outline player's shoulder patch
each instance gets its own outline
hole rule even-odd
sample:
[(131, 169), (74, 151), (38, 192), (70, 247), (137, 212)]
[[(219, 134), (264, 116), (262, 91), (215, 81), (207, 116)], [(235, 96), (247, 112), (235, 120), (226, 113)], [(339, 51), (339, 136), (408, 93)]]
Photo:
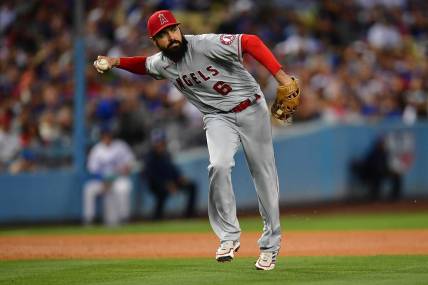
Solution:
[(222, 44), (227, 45), (231, 45), (235, 39), (236, 37), (236, 35), (227, 34), (224, 34), (220, 35), (220, 40)]

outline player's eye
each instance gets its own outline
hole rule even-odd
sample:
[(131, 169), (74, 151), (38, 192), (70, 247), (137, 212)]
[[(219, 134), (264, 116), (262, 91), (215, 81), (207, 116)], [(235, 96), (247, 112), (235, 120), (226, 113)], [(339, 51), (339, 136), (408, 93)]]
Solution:
[(159, 40), (165, 37), (166, 36), (166, 32), (164, 31), (162, 31), (158, 33), (155, 37), (155, 38)]
[(171, 32), (176, 32), (178, 28), (178, 25), (174, 25), (176, 26), (172, 26), (165, 29), (166, 31)]

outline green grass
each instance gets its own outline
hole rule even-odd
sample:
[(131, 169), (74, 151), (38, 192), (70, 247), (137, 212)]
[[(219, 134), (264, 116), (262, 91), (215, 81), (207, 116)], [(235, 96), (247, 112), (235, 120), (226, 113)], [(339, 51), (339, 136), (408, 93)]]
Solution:
[[(190, 285), (195, 284), (219, 284), (223, 285), (234, 284), (323, 284), (327, 285), (344, 284), (428, 284), (428, 256), (372, 256), (370, 257), (280, 257), (277, 268), (271, 272), (260, 272), (253, 269), (254, 258), (238, 258), (229, 264), (220, 264), (211, 259), (99, 260), (58, 260), (0, 261), (0, 284), (53, 284), (57, 285), (68, 284), (118, 284), (122, 285), (135, 284)], [(325, 215), (310, 214), (302, 215), (287, 215), (282, 217), (282, 225), (285, 231), (306, 230), (359, 230), (428, 229), (428, 211), (417, 213), (400, 213)], [(0, 235), (67, 234), (111, 234), (157, 232), (211, 232), (207, 218), (196, 220), (177, 220), (158, 223), (144, 222), (117, 228), (69, 226), (24, 227), (4, 229), (0, 230)], [(259, 217), (240, 219), (242, 231), (261, 231), (261, 222)]]
[[(417, 212), (415, 213), (391, 213), (369, 214), (319, 215), (315, 214), (297, 215), (287, 215), (282, 217), (281, 222), (284, 231), (309, 230), (377, 230), (400, 229), (428, 229), (428, 212)], [(207, 218), (206, 219), (186, 220), (177, 220), (161, 222), (149, 222), (135, 223), (117, 228), (108, 228), (101, 226), (84, 227), (76, 225), (68, 226), (49, 226), (29, 227), (7, 228), (0, 229), (0, 235), (22, 235), (45, 234), (112, 234), (135, 233), (158, 232), (212, 232)], [(240, 218), (241, 227), (243, 231), (261, 231), (262, 227), (261, 219), (257, 217)]]
[(324, 284), (328, 285), (341, 284), (428, 284), (428, 256), (377, 256), (373, 257), (280, 257), (276, 270), (268, 272), (258, 271), (253, 268), (254, 259), (238, 258), (231, 263), (223, 264), (216, 263), (213, 259), (183, 259), (153, 260), (109, 260), (25, 261), (0, 261), (0, 284), (21, 284), (42, 285), (53, 284), (57, 285), (68, 284), (113, 284), (128, 285), (132, 284), (187, 285), (219, 284), (223, 285), (234, 284)]

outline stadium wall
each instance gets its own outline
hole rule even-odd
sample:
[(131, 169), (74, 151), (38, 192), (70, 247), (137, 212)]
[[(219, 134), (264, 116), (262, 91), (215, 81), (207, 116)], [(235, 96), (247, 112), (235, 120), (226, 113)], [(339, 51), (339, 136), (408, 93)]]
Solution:
[[(405, 130), (415, 137), (415, 159), (412, 167), (405, 177), (404, 192), (405, 197), (428, 196), (428, 122), (421, 122), (411, 126), (406, 126), (400, 123), (364, 124), (327, 124), (318, 122), (287, 128), (282, 132), (275, 135), (274, 145), (279, 177), (281, 203), (298, 203), (339, 200), (349, 197), (352, 188), (350, 184), (349, 164), (352, 159), (361, 157), (376, 138), (394, 130)], [(82, 206), (82, 193), (78, 183), (78, 175), (71, 171), (50, 171), (44, 172), (14, 175), (0, 175), (0, 223), (74, 221), (80, 219)], [(199, 187), (198, 209), (205, 212), (207, 206), (208, 182), (207, 176), (208, 154), (204, 148), (181, 154), (176, 158), (185, 174), (195, 180)], [(238, 208), (253, 208), (257, 206), (257, 198), (244, 156), (243, 151), (239, 150), (235, 157), (236, 165), (233, 171), (233, 182)], [(149, 214), (153, 206), (153, 200), (146, 187), (135, 175), (134, 180), (136, 186), (133, 193), (134, 209), (137, 204), (140, 214)], [(184, 196), (178, 195), (168, 201), (167, 210), (171, 213), (176, 213), (182, 210), (185, 202)], [(136, 203), (137, 198), (142, 204)]]

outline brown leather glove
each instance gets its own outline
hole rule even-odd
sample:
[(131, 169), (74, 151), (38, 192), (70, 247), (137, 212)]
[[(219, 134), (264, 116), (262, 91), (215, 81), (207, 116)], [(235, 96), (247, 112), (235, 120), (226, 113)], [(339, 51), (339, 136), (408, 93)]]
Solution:
[(277, 91), (276, 98), (271, 108), (271, 112), (273, 117), (280, 120), (286, 120), (294, 114), (300, 102), (300, 95), (301, 91), (296, 78), (292, 77), (291, 76), (292, 82), (286, 85), (282, 85), (278, 86)]

